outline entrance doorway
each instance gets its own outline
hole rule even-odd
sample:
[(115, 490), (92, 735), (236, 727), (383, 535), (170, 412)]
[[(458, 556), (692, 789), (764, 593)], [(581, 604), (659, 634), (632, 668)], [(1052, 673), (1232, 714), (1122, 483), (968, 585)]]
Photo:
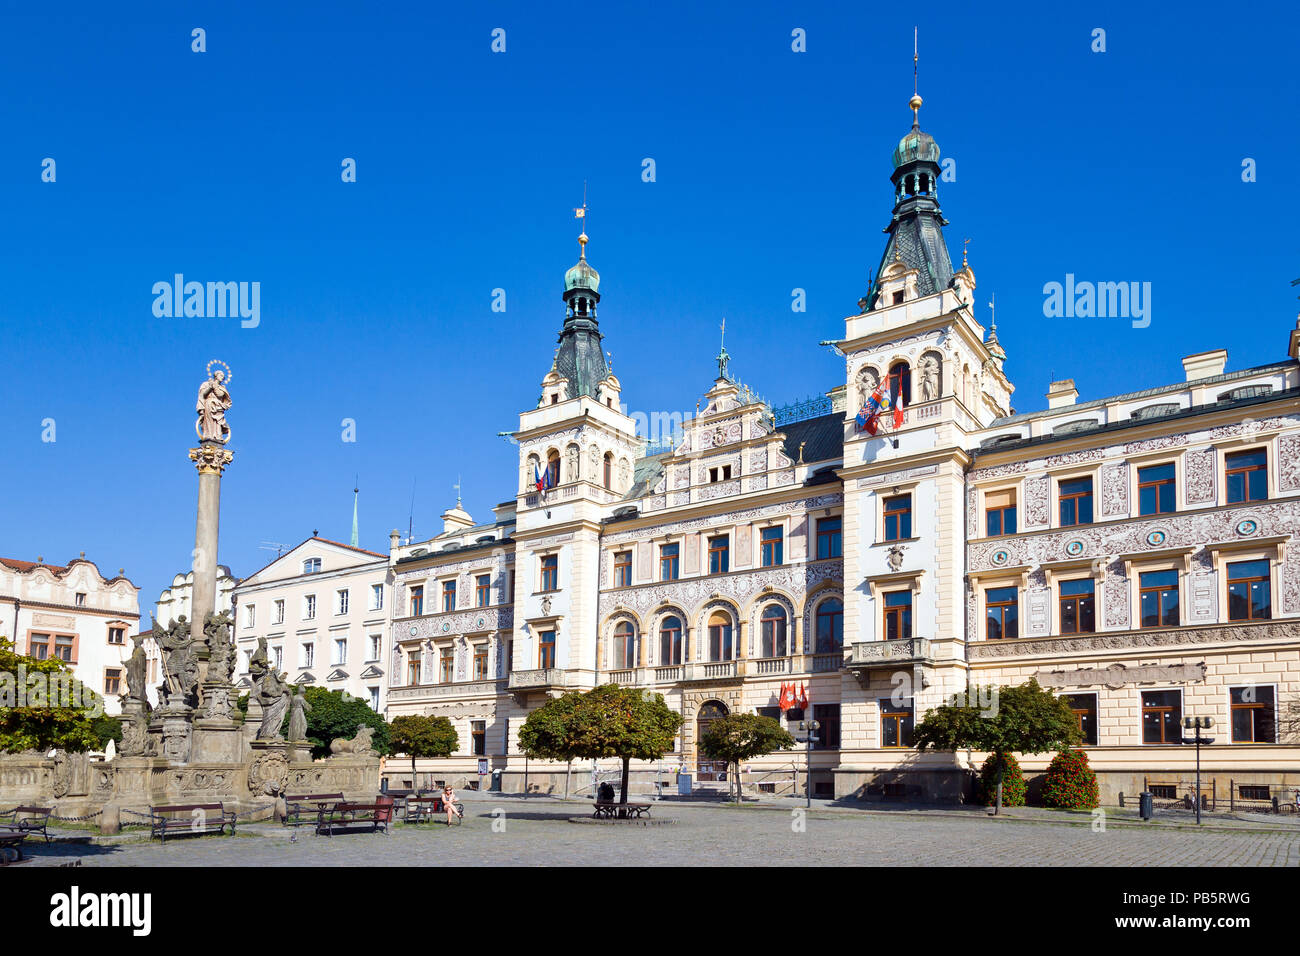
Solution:
[(701, 706), (697, 714), (696, 740), (697, 762), (697, 777), (699, 781), (726, 781), (727, 765), (725, 761), (706, 760), (701, 754), (700, 743), (712, 723), (720, 718), (727, 716), (729, 712), (726, 706), (719, 701), (708, 701)]

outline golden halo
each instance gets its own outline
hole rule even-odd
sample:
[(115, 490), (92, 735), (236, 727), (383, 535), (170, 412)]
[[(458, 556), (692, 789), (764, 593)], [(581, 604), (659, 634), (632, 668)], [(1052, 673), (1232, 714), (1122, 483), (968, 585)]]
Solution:
[(212, 376), (212, 365), (219, 365), (223, 367), (225, 371), (225, 383), (229, 384), (232, 379), (233, 375), (228, 364), (218, 359), (214, 359), (208, 362), (205, 371), (210, 379)]

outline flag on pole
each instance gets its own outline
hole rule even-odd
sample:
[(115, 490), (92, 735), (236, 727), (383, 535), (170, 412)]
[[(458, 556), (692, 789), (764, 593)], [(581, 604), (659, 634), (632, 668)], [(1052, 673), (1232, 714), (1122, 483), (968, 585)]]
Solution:
[(808, 707), (809, 701), (806, 688), (806, 685), (801, 684), (799, 688), (797, 706), (801, 709), (805, 709)]
[(791, 689), (789, 683), (782, 683), (780, 689), (779, 701), (778, 706), (782, 713), (787, 711), (792, 707), (791, 698)]
[(535, 470), (534, 483), (537, 491), (542, 491), (545, 487), (545, 480), (540, 472), (537, 464), (535, 464)]
[(575, 218), (581, 219), (585, 218), (586, 208), (582, 207), (583, 208), (575, 208)]

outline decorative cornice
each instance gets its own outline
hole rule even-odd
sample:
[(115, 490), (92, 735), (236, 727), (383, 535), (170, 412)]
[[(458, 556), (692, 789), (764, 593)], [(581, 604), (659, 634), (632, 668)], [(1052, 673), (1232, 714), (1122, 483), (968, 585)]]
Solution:
[(1101, 633), (1079, 637), (974, 642), (966, 645), (969, 660), (983, 660), (1022, 657), (1065, 657), (1086, 652), (1140, 650), (1155, 648), (1263, 641), (1294, 641), (1300, 621), (1271, 621), (1263, 624), (1221, 625), (1160, 630), (1144, 630)]

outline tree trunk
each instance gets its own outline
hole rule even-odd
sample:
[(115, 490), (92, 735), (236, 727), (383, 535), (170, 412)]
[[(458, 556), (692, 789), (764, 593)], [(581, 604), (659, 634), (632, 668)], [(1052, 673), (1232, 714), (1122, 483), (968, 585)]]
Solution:
[(414, 755), (411, 756), (412, 764), (412, 791), (417, 794), (419, 793), (418, 783), (416, 773), (416, 759)]
[(735, 777), (735, 784), (736, 802), (740, 803), (743, 802), (743, 793), (741, 789), (740, 764), (738, 761), (733, 764)]
[(620, 800), (621, 805), (628, 803), (628, 794), (630, 775), (630, 757), (623, 757), (622, 782)]
[(998, 758), (997, 783), (994, 815), (999, 815), (1002, 806), (1003, 786), (1005, 767), (1004, 758), (999, 753)]
[(564, 797), (566, 801), (569, 800), (572, 759), (569, 759), (566, 763), (566, 769), (565, 792)]

